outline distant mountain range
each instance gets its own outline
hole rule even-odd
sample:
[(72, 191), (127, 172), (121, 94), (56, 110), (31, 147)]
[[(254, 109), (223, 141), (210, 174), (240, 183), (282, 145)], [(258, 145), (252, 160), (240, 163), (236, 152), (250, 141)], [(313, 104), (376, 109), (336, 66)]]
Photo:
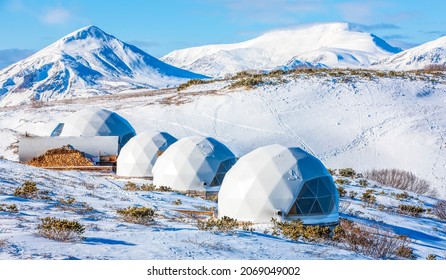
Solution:
[(273, 31), (256, 38), (240, 43), (201, 46), (174, 51), (164, 56), (159, 60), (134, 46), (125, 43), (94, 26), (87, 26), (72, 33), (27, 58), (0, 70), (0, 107), (20, 104), (35, 100), (43, 101), (114, 93), (128, 89), (173, 87), (190, 79), (200, 79), (208, 77), (222, 77), (244, 70), (268, 70), (281, 69), (288, 70), (302, 67), (319, 68), (367, 68), (393, 70), (409, 70), (423, 68), (431, 64), (446, 65), (446, 36), (405, 51), (390, 45), (382, 39), (372, 34), (359, 31), (357, 26), (347, 23), (327, 23), (303, 26), (290, 29)]
[(348, 23), (328, 23), (303, 26), (291, 29), (274, 31), (244, 42), (232, 44), (209, 45), (173, 51), (160, 59), (165, 62), (192, 71), (215, 77), (219, 77), (239, 71), (255, 69), (267, 70), (292, 65), (293, 61), (297, 61), (296, 67), (307, 65), (334, 67), (367, 67), (371, 64), (400, 52), (400, 48), (392, 47), (382, 39), (372, 34), (358, 31), (357, 27)]
[(47, 47), (25, 59), (18, 62), (0, 71), (0, 106), (16, 105), (33, 100), (48, 100), (114, 93), (122, 90), (140, 88), (162, 88), (175, 86), (190, 79), (205, 77), (202, 75), (193, 73), (167, 64), (148, 54), (134, 46), (125, 43), (94, 26), (89, 26), (80, 29), (66, 36)]

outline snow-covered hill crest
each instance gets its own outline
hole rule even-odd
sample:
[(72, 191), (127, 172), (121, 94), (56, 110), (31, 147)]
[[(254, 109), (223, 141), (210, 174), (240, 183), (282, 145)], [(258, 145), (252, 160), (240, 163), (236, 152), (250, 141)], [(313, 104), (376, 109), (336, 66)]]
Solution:
[(329, 67), (365, 67), (390, 55), (400, 52), (401, 49), (393, 47), (380, 38), (372, 34), (358, 31), (357, 27), (347, 23), (327, 23), (325, 24), (316, 24), (289, 29), (269, 32), (259, 37), (240, 43), (230, 44), (210, 45), (177, 50), (168, 54), (161, 58), (165, 62), (199, 73), (211, 76), (218, 77), (244, 70), (254, 69), (261, 70), (267, 70), (286, 65), (292, 58), (314, 64), (323, 64)]
[(442, 65), (446, 66), (446, 35), (437, 39), (407, 50), (384, 59), (372, 65), (374, 67), (382, 69), (403, 70), (409, 70), (422, 69), (430, 65)]
[(67, 35), (54, 43), (31, 56), (0, 71), (0, 106), (14, 105), (34, 100), (51, 100), (70, 97), (112, 93), (121, 90), (139, 88), (161, 88), (174, 86), (190, 78), (203, 78), (203, 76), (168, 65), (134, 46), (125, 43), (95, 26), (87, 26)]

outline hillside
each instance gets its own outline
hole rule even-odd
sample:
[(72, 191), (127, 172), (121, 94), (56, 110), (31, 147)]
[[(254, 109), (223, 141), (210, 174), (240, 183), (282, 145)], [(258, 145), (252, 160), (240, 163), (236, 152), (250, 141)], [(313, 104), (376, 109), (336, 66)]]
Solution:
[(422, 69), (430, 65), (439, 65), (446, 66), (446, 35), (437, 39), (407, 50), (384, 59), (372, 65), (373, 68), (385, 69), (402, 70), (409, 70)]
[[(128, 120), (138, 132), (152, 129), (168, 132), (178, 138), (194, 135), (212, 136), (227, 145), (239, 157), (258, 147), (275, 143), (301, 147), (317, 156), (330, 168), (352, 167), (361, 172), (374, 168), (397, 168), (413, 172), (418, 176), (429, 181), (442, 197), (446, 197), (446, 168), (445, 140), (446, 122), (446, 86), (443, 75), (369, 71), (323, 70), (281, 73), (253, 77), (240, 75), (239, 79), (218, 81), (191, 86), (181, 91), (175, 90), (139, 91), (109, 96), (33, 104), (0, 109), (0, 130), (5, 140), (0, 145), (0, 154), (8, 159), (17, 160), (17, 149), (15, 141), (25, 132), (38, 135), (49, 135), (56, 125), (66, 116), (87, 106), (99, 106), (117, 112)], [(248, 89), (242, 85), (252, 85)]]
[(314, 64), (321, 64), (331, 67), (365, 67), (402, 50), (391, 46), (375, 35), (358, 31), (356, 27), (346, 23), (327, 23), (325, 24), (316, 24), (269, 32), (261, 36), (244, 42), (231, 44), (209, 45), (178, 50), (172, 52), (162, 57), (163, 61), (188, 70), (214, 77), (221, 77), (244, 70), (270, 70), (287, 64), (292, 60), (298, 60)]
[(167, 64), (137, 48), (122, 41), (94, 26), (87, 26), (67, 35), (54, 43), (29, 57), (1, 70), (0, 75), (0, 106), (9, 106), (34, 101), (43, 101), (105, 94), (109, 94), (128, 89), (145, 88), (161, 88), (172, 87), (192, 78), (203, 78), (204, 76), (180, 69)]

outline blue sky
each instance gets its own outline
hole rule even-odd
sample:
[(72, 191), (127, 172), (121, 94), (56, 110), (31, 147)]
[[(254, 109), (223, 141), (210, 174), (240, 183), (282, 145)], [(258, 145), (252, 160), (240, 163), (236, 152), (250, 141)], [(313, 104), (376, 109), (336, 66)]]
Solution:
[(420, 44), (446, 35), (445, 1), (435, 0), (416, 1), (412, 0), (363, 1), (341, 0), (167, 0), (160, 1), (152, 0), (75, 0), (0, 0), (0, 65), (27, 55), (48, 45), (69, 33), (86, 25), (94, 25), (124, 41), (135, 45), (157, 57), (176, 49), (207, 44), (238, 42), (256, 37), (268, 31), (281, 28), (287, 28), (301, 24), (338, 21), (358, 23), (364, 31), (376, 34), (395, 46), (406, 48)]

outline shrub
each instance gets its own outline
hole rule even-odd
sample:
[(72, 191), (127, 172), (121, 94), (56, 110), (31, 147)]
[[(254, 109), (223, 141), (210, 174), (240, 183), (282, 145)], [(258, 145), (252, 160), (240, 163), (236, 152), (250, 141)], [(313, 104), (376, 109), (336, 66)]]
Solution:
[(124, 185), (124, 190), (129, 191), (135, 191), (139, 190), (138, 186), (136, 185), (137, 184), (129, 181)]
[(181, 205), (182, 204), (182, 200), (180, 199), (178, 199), (172, 202), (174, 205)]
[(344, 169), (339, 169), (339, 171), (338, 171), (340, 176), (354, 178), (356, 176), (356, 172), (351, 168), (342, 168)]
[(365, 179), (360, 179), (358, 182), (359, 186), (363, 187), (367, 187), (369, 184), (369, 182)]
[(206, 198), (204, 199), (211, 201), (217, 202), (218, 200), (218, 196), (217, 194), (214, 194), (210, 195), (206, 196)]
[[(260, 85), (264, 83), (263, 76), (264, 75), (258, 74), (241, 74), (239, 73), (235, 76), (237, 80), (230, 85), (230, 88), (235, 88), (244, 87), (250, 89)], [(237, 77), (242, 77), (238, 80)]]
[[(408, 259), (412, 259), (416, 258), (413, 252), (413, 249), (405, 245), (400, 245), (395, 251), (395, 255), (402, 258)], [(404, 236), (403, 236), (400, 238), (408, 238)]]
[(338, 193), (339, 193), (339, 197), (344, 197), (347, 193), (348, 192), (344, 189), (346, 188), (341, 187), (337, 187)]
[(336, 169), (331, 169), (329, 168), (327, 169), (329, 173), (333, 176), (337, 175)]
[(34, 198), (38, 197), (38, 189), (36, 186), (36, 182), (32, 181), (25, 181), (22, 185), (22, 186), (17, 188), (14, 193), (14, 196), (25, 198)]
[(367, 190), (362, 194), (361, 199), (363, 201), (367, 204), (372, 204), (376, 203), (376, 196), (373, 195), (374, 191), (375, 190)]
[(252, 222), (241, 222), (240, 224), (241, 226), (244, 231), (248, 231), (253, 232), (254, 230), (254, 228), (252, 228), (253, 224)]
[(7, 244), (7, 243), (6, 239), (0, 239), (0, 248), (5, 248)]
[(426, 256), (426, 260), (436, 260), (436, 258), (437, 256), (433, 254), (428, 254), (430, 255)]
[(153, 191), (155, 190), (155, 186), (152, 184), (144, 184), (140, 186), (134, 183), (129, 181), (129, 183), (128, 181), (124, 187), (124, 190), (129, 191)]
[(205, 84), (210, 82), (206, 80), (195, 79), (191, 79), (185, 83), (179, 85), (177, 89), (179, 91), (183, 90), (191, 86), (196, 85)]
[(403, 253), (407, 253), (410, 249), (407, 245), (409, 241), (406, 236), (396, 236), (378, 228), (369, 228), (356, 224), (350, 220), (340, 219), (340, 223), (333, 231), (333, 240), (352, 251), (376, 258), (385, 258), (402, 257)]
[(359, 194), (357, 192), (353, 191), (349, 191), (349, 197), (353, 199), (357, 197), (356, 196)]
[(301, 237), (311, 241), (322, 239), (326, 239), (330, 238), (331, 232), (330, 228), (328, 227), (316, 225), (317, 226), (305, 226), (300, 219), (291, 221), (279, 221), (273, 218), (272, 221), (274, 225), (274, 231), (282, 233), (283, 235), (292, 240), (297, 240)]
[(428, 181), (419, 178), (413, 174), (413, 173), (397, 169), (387, 169), (375, 170), (375, 169), (365, 173), (365, 178), (376, 181), (384, 185), (390, 186), (398, 189), (410, 191), (422, 194), (434, 195), (435, 191), (431, 187)]
[(345, 185), (350, 184), (350, 181), (348, 179), (342, 178), (337, 178), (334, 182), (338, 185)]
[(440, 219), (442, 220), (446, 220), (446, 201), (438, 201), (434, 207), (433, 209), (433, 213)]
[(155, 186), (152, 184), (144, 184), (140, 186), (139, 189), (139, 190), (144, 191), (153, 191), (155, 190)]
[(75, 198), (71, 197), (68, 197), (66, 200), (62, 198), (58, 201), (63, 204), (71, 205), (75, 202)]
[(10, 205), (9, 205), (6, 207), (7, 211), (11, 213), (15, 213), (19, 212), (19, 211), (16, 204), (12, 204)]
[(155, 212), (156, 211), (151, 208), (145, 207), (135, 207), (137, 206), (132, 207), (128, 207), (123, 209), (119, 209), (117, 210), (117, 214), (121, 216), (123, 220), (130, 223), (143, 224), (149, 224), (149, 223), (154, 221)]
[(401, 200), (408, 199), (410, 197), (408, 193), (406, 192), (402, 192), (404, 193), (399, 193), (394, 196), (399, 200)]
[(208, 231), (214, 231), (229, 232), (233, 231), (238, 227), (238, 223), (237, 220), (226, 216), (221, 217), (223, 218), (217, 219), (211, 219), (204, 221), (198, 220), (197, 225), (198, 229)]
[[(7, 205), (5, 204), (0, 204), (0, 212), (3, 211), (12, 213), (16, 213), (19, 212), (16, 204)], [(6, 208), (2, 208), (4, 207), (6, 206)]]
[(165, 186), (160, 186), (156, 188), (156, 191), (163, 192), (172, 192), (172, 188)]
[(408, 205), (402, 204), (398, 206), (400, 214), (401, 213), (407, 214), (413, 216), (418, 216), (425, 211), (422, 207), (418, 206)]
[(38, 225), (37, 229), (40, 236), (58, 241), (66, 242), (81, 239), (85, 229), (83, 225), (76, 221), (71, 221), (64, 219), (58, 219), (54, 217), (48, 217), (41, 219), (41, 224)]

